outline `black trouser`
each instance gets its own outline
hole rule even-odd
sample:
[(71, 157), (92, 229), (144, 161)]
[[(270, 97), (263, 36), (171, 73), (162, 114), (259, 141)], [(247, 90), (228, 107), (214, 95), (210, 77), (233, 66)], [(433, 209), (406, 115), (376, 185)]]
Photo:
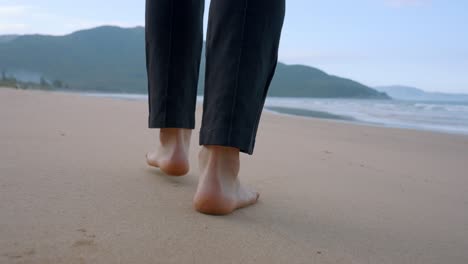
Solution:
[[(219, 145), (239, 148), (241, 152), (253, 154), (257, 130), (268, 89), (276, 68), (278, 48), (285, 12), (285, 0), (212, 0), (210, 5), (206, 45), (206, 71), (202, 121), (199, 140), (199, 145)], [(146, 0), (146, 58), (148, 78), (149, 112), (149, 128), (184, 128), (193, 129), (195, 125), (195, 112), (197, 88), (203, 39), (203, 24), (204, 0)]]

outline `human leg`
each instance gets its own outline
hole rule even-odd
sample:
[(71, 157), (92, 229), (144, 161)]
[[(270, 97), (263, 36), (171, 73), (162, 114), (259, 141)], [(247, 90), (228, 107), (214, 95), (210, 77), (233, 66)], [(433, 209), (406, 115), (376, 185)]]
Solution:
[(268, 89), (276, 68), (278, 48), (285, 10), (285, 0), (238, 0), (234, 1), (218, 0), (212, 0), (210, 8), (207, 38), (205, 87), (202, 124), (200, 133), (199, 144), (203, 145), (199, 155), (200, 178), (196, 194), (194, 198), (194, 207), (200, 212), (212, 214), (227, 214), (238, 208), (244, 207), (257, 201), (259, 194), (255, 191), (240, 184), (238, 177), (240, 167), (239, 156), (240, 152), (252, 154), (254, 148), (256, 135), (261, 114)]
[(203, 41), (203, 22), (204, 0), (146, 0), (145, 32), (146, 42), (146, 62), (148, 78), (148, 99), (149, 111), (148, 124), (149, 128), (159, 128), (159, 143), (156, 150), (147, 154), (147, 161), (149, 165), (159, 167), (168, 174), (175, 175), (182, 175), (188, 172), (188, 161), (187, 157), (191, 133), (195, 125), (195, 114), (197, 87), (201, 52)]

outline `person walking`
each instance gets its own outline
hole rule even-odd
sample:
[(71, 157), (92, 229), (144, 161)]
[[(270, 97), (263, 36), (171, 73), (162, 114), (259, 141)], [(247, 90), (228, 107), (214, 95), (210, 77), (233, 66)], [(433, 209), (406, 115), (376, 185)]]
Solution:
[[(278, 50), (285, 14), (285, 0), (212, 0), (210, 4), (206, 40), (206, 62), (205, 83), (202, 118), (198, 144), (202, 146), (198, 155), (200, 174), (197, 190), (193, 200), (193, 206), (197, 211), (208, 214), (228, 214), (235, 210), (255, 203), (259, 197), (259, 193), (252, 189), (241, 184), (239, 180), (240, 153), (253, 154), (259, 121), (270, 84), (275, 72), (278, 59)], [(152, 129), (159, 128), (158, 144), (154, 150), (146, 154), (147, 163), (172, 176), (185, 175), (189, 170), (188, 155), (192, 131), (195, 126), (195, 113), (197, 89), (203, 40), (203, 28), (204, 0), (147, 0), (145, 17), (146, 61), (148, 80), (148, 103), (149, 107), (148, 126)]]

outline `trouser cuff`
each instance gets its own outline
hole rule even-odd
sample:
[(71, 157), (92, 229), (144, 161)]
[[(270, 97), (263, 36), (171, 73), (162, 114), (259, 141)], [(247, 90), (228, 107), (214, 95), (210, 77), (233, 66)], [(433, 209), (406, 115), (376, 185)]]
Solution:
[(177, 128), (194, 129), (195, 127), (195, 120), (188, 120), (167, 118), (167, 119), (160, 115), (161, 116), (152, 115), (150, 114), (148, 118), (148, 127), (151, 128)]
[(252, 155), (255, 143), (255, 138), (254, 134), (251, 129), (217, 128), (219, 129), (201, 129), (199, 139), (199, 145), (216, 145), (239, 148), (240, 152)]

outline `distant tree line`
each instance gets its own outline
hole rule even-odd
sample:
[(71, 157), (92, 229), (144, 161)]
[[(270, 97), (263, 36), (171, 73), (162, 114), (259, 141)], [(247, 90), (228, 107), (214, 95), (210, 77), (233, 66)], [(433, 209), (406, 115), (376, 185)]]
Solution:
[(12, 75), (8, 77), (6, 70), (2, 70), (0, 82), (0, 87), (9, 87), (19, 89), (38, 89), (45, 90), (64, 89), (68, 89), (69, 85), (61, 80), (55, 80), (51, 81), (47, 80), (44, 76), (41, 76), (39, 83), (35, 82), (27, 81), (23, 81), (19, 80)]

